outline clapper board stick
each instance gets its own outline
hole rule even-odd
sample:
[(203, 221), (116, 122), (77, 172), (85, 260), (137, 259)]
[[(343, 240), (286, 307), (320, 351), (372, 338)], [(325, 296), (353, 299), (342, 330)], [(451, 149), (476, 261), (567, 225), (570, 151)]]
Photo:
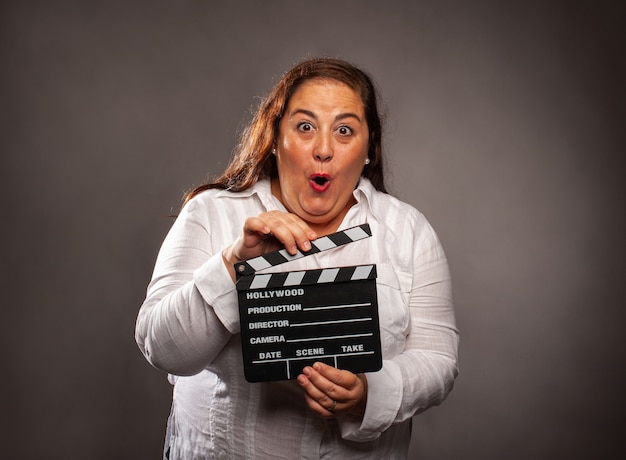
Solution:
[(250, 382), (257, 382), (294, 379), (306, 366), (318, 361), (354, 372), (376, 372), (382, 365), (376, 284), (376, 264), (271, 273), (256, 272), (293, 260), (367, 238), (373, 235), (367, 223), (315, 239), (309, 252), (291, 255), (283, 249), (235, 264), (241, 329), (242, 351), (245, 377)]
[(275, 251), (235, 264), (235, 270), (238, 277), (244, 275), (251, 275), (256, 272), (279, 265), (283, 263), (344, 245), (356, 241), (366, 238), (371, 237), (372, 233), (369, 224), (364, 224), (321, 237), (311, 242), (312, 249), (304, 253), (299, 250), (293, 255), (289, 254), (286, 249), (282, 249)]

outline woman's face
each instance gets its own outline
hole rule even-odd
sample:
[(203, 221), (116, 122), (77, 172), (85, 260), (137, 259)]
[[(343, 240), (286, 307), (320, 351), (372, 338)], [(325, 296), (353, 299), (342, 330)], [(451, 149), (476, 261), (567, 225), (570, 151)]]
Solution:
[(314, 80), (302, 84), (292, 96), (281, 120), (276, 148), (278, 179), (273, 181), (272, 190), (289, 211), (296, 214), (318, 230), (336, 228), (355, 201), (353, 193), (363, 169), (368, 151), (369, 133), (362, 102), (358, 94), (345, 84), (332, 80)]

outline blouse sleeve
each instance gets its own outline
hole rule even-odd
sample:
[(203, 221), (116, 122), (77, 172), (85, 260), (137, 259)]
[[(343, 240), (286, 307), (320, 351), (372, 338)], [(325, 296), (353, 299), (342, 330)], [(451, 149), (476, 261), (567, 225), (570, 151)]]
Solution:
[(208, 223), (208, 217), (193, 199), (183, 209), (164, 240), (156, 262), (152, 279), (148, 287), (146, 299), (140, 309), (136, 325), (136, 340), (143, 354), (152, 365), (173, 375), (192, 375), (199, 372), (212, 362), (233, 334), (239, 331), (239, 323), (235, 286), (222, 260), (221, 249), (213, 251)]
[(412, 281), (408, 301), (410, 323), (403, 351), (392, 358), (384, 360), (381, 371), (366, 374), (368, 381), (368, 392), (366, 410), (363, 418), (347, 417), (339, 420), (343, 438), (355, 441), (371, 441), (392, 425), (404, 421), (434, 405), (440, 404), (448, 394), (458, 373), (457, 362), (459, 335), (455, 323), (449, 268), (441, 245), (433, 229), (420, 214), (423, 224), (413, 239)]

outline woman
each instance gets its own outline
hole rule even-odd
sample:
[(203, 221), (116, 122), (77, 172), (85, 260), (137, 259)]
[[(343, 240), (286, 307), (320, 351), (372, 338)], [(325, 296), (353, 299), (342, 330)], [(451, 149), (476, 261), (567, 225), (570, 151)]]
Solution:
[[(411, 416), (445, 400), (456, 376), (458, 335), (455, 326), (448, 267), (443, 250), (432, 228), (417, 210), (387, 194), (384, 186), (380, 120), (374, 87), (368, 75), (343, 60), (314, 59), (299, 64), (285, 74), (266, 99), (242, 137), (238, 150), (222, 177), (189, 193), (179, 216), (163, 243), (136, 327), (136, 340), (150, 364), (169, 373), (174, 392), (165, 450), (166, 458), (303, 459), (335, 458), (404, 459), (408, 454)], [(381, 371), (357, 375), (319, 362), (304, 368), (296, 380), (248, 384), (243, 373), (234, 263), (283, 247), (290, 253), (309, 250), (315, 238), (367, 222), (373, 237), (285, 263), (281, 270), (294, 270), (375, 263), (383, 361)]]

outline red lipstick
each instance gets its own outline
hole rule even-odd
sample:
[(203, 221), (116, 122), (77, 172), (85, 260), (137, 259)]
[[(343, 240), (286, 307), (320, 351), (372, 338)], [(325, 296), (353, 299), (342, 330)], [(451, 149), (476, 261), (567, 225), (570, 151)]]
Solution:
[(309, 175), (309, 182), (314, 191), (319, 192), (323, 192), (329, 187), (330, 183), (330, 176), (327, 174), (316, 174)]

